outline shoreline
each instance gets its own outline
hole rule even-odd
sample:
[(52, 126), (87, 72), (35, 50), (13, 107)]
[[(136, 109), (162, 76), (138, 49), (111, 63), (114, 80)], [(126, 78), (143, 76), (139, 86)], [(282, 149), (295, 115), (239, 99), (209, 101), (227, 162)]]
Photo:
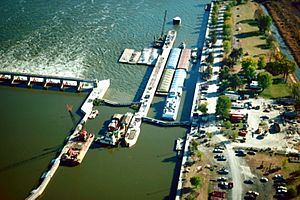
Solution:
[(284, 18), (284, 19), (280, 17), (278, 12), (276, 12), (276, 8), (272, 7), (272, 5), (268, 2), (260, 2), (266, 9), (271, 17), (274, 23), (286, 45), (290, 51), (294, 59), (298, 66), (299, 68), (300, 64), (300, 52), (299, 43), (297, 47), (297, 39), (300, 39), (292, 37), (295, 35), (285, 34), (291, 32), (291, 29), (289, 32), (286, 28), (291, 25), (290, 24), (286, 24), (286, 21), (290, 20), (284, 13), (280, 14), (283, 15), (287, 18)]

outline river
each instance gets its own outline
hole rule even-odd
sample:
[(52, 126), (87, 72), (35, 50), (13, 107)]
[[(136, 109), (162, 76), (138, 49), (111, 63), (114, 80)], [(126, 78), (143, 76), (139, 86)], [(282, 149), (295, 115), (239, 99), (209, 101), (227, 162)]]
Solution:
[[(55, 75), (92, 79), (111, 79), (111, 86), (104, 98), (125, 102), (139, 99), (153, 68), (144, 66), (121, 64), (117, 62), (124, 48), (142, 49), (150, 46), (154, 36), (160, 35), (165, 10), (167, 10), (167, 20), (165, 31), (175, 28), (178, 32), (175, 47), (185, 40), (188, 48), (200, 46), (203, 42), (207, 17), (204, 10), (205, 6), (210, 0), (165, 1), (153, 0), (128, 0), (124, 1), (108, 0), (79, 0), (51, 1), (1, 0), (0, 8), (0, 71), (7, 71)], [(41, 199), (164, 199), (170, 195), (176, 159), (173, 147), (175, 138), (184, 136), (186, 130), (181, 128), (162, 128), (144, 123), (138, 143), (131, 149), (123, 148), (108, 149), (92, 147), (80, 166), (72, 168), (60, 167)], [(0, 87), (1, 106), (1, 139), (0, 199), (24, 199), (38, 182), (39, 178), (74, 125), (81, 117), (78, 110), (86, 95), (60, 92)], [(100, 116), (88, 122), (87, 126), (89, 131), (98, 134), (112, 114), (128, 112), (128, 108), (115, 108), (99, 106)], [(179, 119), (183, 120), (188, 119), (192, 95), (198, 67), (193, 66), (186, 81), (183, 99), (187, 100), (181, 104)], [(164, 98), (156, 98), (149, 114), (158, 118), (161, 114)], [(182, 25), (174, 28), (171, 21), (177, 15), (182, 18)], [(66, 103), (74, 105), (74, 117), (70, 116), (65, 107)]]

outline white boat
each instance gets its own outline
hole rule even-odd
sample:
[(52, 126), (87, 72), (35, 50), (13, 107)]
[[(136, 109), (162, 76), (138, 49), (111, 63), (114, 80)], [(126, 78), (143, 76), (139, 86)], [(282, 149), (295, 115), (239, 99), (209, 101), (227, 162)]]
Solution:
[(180, 102), (180, 95), (178, 93), (170, 91), (168, 96), (166, 100), (166, 103), (163, 112), (162, 118), (168, 120), (176, 120), (179, 108)]
[(127, 132), (124, 139), (125, 143), (126, 146), (131, 147), (136, 144), (138, 138), (140, 133), (141, 117), (137, 115), (134, 115), (134, 117), (132, 119)]
[(173, 18), (173, 24), (176, 25), (180, 25), (181, 23), (181, 18), (178, 16), (177, 16)]

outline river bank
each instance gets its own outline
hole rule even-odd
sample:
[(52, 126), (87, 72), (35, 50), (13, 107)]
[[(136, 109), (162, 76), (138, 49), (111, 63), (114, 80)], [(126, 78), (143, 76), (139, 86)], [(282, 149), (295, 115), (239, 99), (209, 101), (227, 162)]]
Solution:
[(267, 9), (280, 33), (285, 42), (289, 48), (298, 66), (300, 66), (300, 37), (299, 33), (300, 27), (300, 17), (299, 19), (300, 12), (299, 7), (295, 6), (293, 6), (291, 2), (281, 0), (275, 1), (270, 1), (260, 0), (259, 2), (263, 4)]

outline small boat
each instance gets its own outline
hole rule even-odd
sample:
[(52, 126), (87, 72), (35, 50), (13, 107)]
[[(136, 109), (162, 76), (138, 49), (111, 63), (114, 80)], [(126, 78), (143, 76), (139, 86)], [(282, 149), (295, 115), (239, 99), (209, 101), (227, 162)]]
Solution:
[(177, 16), (173, 18), (173, 25), (181, 25), (181, 18), (178, 16)]
[(181, 45), (180, 43), (179, 48), (184, 49), (186, 48), (186, 43), (185, 42), (181, 42)]
[(99, 111), (97, 110), (92, 110), (92, 112), (90, 114), (88, 118), (91, 119), (97, 118), (96, 117), (99, 113)]
[(210, 11), (211, 7), (211, 4), (206, 4), (205, 11)]

